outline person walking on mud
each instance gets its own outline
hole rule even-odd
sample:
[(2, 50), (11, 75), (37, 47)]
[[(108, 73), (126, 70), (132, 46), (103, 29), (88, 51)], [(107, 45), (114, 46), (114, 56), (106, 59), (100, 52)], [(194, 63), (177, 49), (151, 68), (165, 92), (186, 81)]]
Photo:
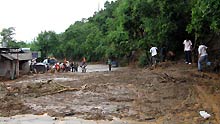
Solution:
[(202, 44), (202, 45), (199, 46), (198, 51), (198, 71), (202, 71), (202, 62), (205, 61), (205, 62), (208, 66), (208, 55), (206, 50), (208, 47)]
[(160, 62), (165, 62), (166, 57), (167, 49), (165, 45), (162, 45), (160, 49), (159, 55), (160, 57)]
[(192, 56), (191, 58), (192, 54), (191, 56), (192, 52), (191, 54), (192, 47), (192, 43), (191, 40), (186, 39), (186, 41), (185, 39), (183, 43), (184, 45), (185, 59), (185, 63), (187, 64), (191, 64), (192, 62)]
[(150, 50), (151, 56), (151, 60), (152, 66), (156, 66), (157, 62), (157, 47), (153, 47), (153, 46), (152, 44)]

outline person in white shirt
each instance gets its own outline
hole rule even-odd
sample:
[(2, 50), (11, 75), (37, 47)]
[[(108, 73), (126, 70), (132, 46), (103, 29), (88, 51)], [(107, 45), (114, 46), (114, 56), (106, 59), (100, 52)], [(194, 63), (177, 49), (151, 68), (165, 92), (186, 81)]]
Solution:
[(198, 58), (199, 56), (198, 63), (198, 71), (202, 71), (202, 62), (205, 61), (207, 65), (208, 61), (208, 55), (206, 50), (208, 47), (204, 45), (200, 45), (198, 49)]
[(191, 52), (192, 44), (191, 40), (186, 39), (186, 41), (185, 39), (183, 43), (184, 45), (185, 59), (185, 63), (187, 64), (191, 64), (192, 62)]
[(151, 45), (150, 54), (151, 52), (151, 59), (152, 65), (156, 65), (157, 61), (156, 63), (157, 57), (156, 59), (157, 53), (157, 47), (153, 47), (153, 45)]

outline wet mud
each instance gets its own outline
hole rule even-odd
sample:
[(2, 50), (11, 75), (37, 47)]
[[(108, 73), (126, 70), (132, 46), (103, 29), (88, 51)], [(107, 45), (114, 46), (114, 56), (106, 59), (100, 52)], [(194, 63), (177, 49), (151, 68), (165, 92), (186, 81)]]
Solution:
[[(27, 114), (42, 115), (46, 113), (52, 117), (57, 117), (61, 118), (66, 117), (75, 117), (87, 120), (100, 121), (106, 120), (110, 122), (115, 118), (135, 121), (136, 122), (162, 124), (196, 124), (200, 123), (215, 124), (220, 123), (220, 103), (220, 89), (219, 74), (215, 74), (210, 72), (196, 72), (196, 65), (186, 65), (182, 63), (177, 63), (168, 62), (159, 64), (156, 68), (148, 68), (144, 69), (125, 67), (127, 68), (119, 68), (112, 71), (111, 72), (107, 71), (107, 66), (93, 65), (87, 73), (74, 73), (70, 72), (66, 73), (52, 73), (28, 75), (12, 81), (1, 81), (0, 90), (0, 116), (5, 117), (21, 114)], [(204, 110), (211, 114), (211, 117), (207, 119), (202, 118), (198, 113), (203, 110)]]

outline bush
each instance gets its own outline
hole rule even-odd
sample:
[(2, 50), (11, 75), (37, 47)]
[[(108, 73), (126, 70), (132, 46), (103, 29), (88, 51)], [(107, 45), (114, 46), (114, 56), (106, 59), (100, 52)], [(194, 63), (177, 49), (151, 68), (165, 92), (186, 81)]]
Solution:
[(128, 59), (124, 56), (119, 62), (121, 67), (129, 66), (128, 65)]
[(148, 61), (147, 56), (146, 54), (144, 54), (140, 55), (140, 57), (138, 59), (138, 65), (139, 67), (143, 67), (146, 66)]

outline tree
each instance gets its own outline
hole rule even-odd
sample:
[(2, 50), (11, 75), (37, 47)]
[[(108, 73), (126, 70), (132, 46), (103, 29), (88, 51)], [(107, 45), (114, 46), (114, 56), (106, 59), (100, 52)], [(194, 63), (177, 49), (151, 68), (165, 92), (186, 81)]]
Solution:
[(14, 27), (10, 27), (8, 28), (3, 28), (1, 33), (0, 31), (0, 35), (2, 36), (2, 42), (3, 44), (6, 43), (8, 44), (10, 42), (14, 42), (13, 37), (12, 37), (15, 33), (14, 34), (15, 28)]
[(29, 47), (28, 44), (23, 41), (18, 42), (12, 41), (11, 40), (8, 44), (9, 47), (16, 48), (22, 48)]
[(199, 38), (203, 38), (207, 36), (207, 34), (219, 34), (220, 30), (220, 1), (218, 0), (194, 0), (192, 3), (192, 9), (191, 7), (192, 12), (191, 14), (192, 16), (191, 23), (188, 24), (187, 29), (188, 32), (194, 34), (195, 40), (197, 42)]
[[(169, 50), (177, 51), (182, 51), (182, 43), (185, 38), (189, 38), (195, 41), (202, 37), (207, 37), (207, 34), (218, 35), (220, 31), (220, 0), (185, 0), (181, 1), (177, 0), (118, 0), (114, 2), (105, 2), (105, 8), (98, 12), (97, 12), (91, 17), (87, 19), (83, 19), (72, 24), (62, 33), (53, 35), (48, 32), (42, 32), (34, 43), (34, 47), (41, 50), (44, 55), (54, 55), (61, 58), (65, 57), (68, 58), (79, 59), (84, 56), (89, 60), (94, 61), (102, 60), (111, 55), (118, 59), (128, 57), (134, 50), (139, 51), (139, 53), (147, 53), (149, 50), (149, 44), (153, 44), (159, 47), (163, 45), (167, 45)], [(48, 33), (50, 37), (48, 39)]]
[(41, 56), (44, 58), (49, 56), (53, 56), (53, 54), (56, 50), (56, 47), (57, 49), (59, 43), (58, 42), (57, 34), (55, 32), (51, 31), (46, 31), (42, 32), (39, 34), (38, 35), (36, 42), (33, 43), (37, 46), (36, 50), (40, 50), (41, 52)]

